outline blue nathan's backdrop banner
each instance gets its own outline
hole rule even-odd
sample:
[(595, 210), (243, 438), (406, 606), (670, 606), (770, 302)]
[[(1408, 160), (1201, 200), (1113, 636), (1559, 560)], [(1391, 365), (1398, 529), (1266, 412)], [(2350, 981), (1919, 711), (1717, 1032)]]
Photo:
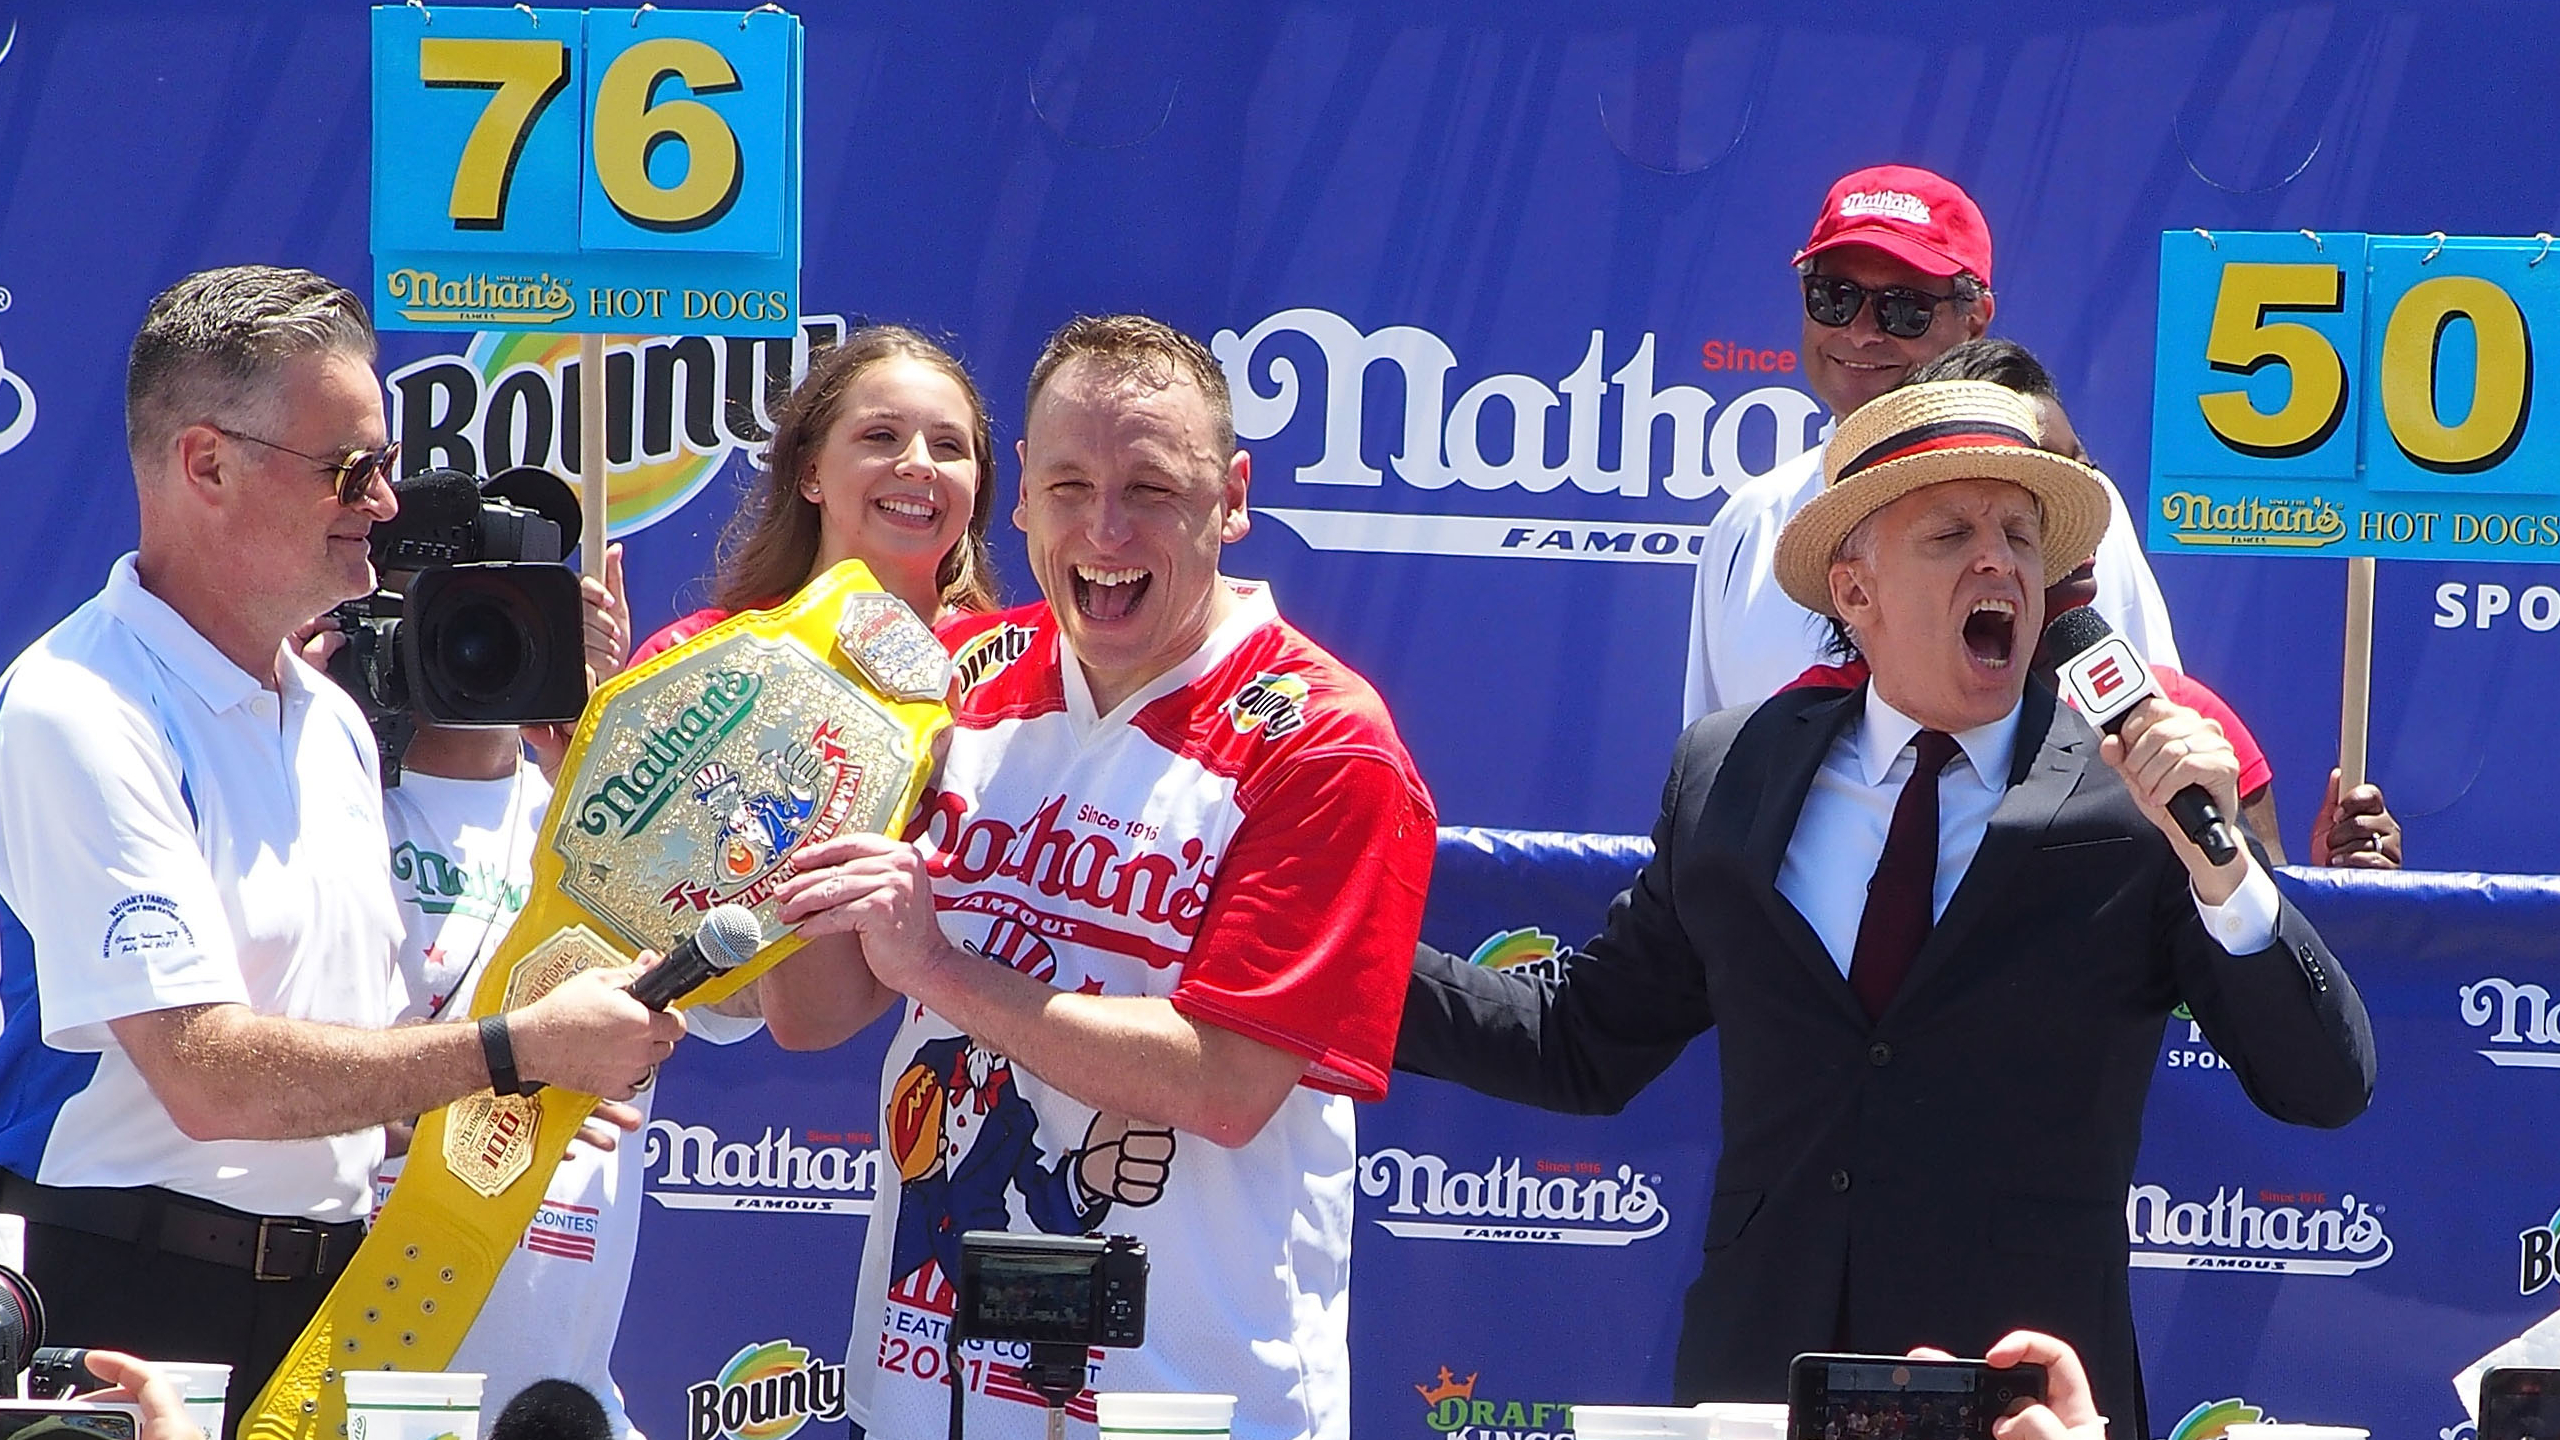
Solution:
[[(2288, 845), (2299, 854), (2336, 744), (2344, 547), (2184, 542), (2220, 535), (2318, 537), (2325, 503), (2380, 566), (2371, 764), (2424, 867), (2542, 873), (2560, 863), (2546, 731), (2560, 693), (2560, 574), (2544, 568), (2550, 365), (2530, 363), (2559, 313), (2538, 232), (2560, 230), (2560, 139), (2547, 99), (2560, 13), (2418, 2), (1985, 7), (1943, 1), (1696, 5), (1040, 3), (809, 5), (798, 14), (432, 5), (381, 22), (354, 0), (0, 0), (0, 650), (15, 651), (93, 592), (135, 533), (120, 406), (124, 350), (150, 296), (188, 270), (247, 260), (312, 265), (443, 332), (385, 334), (386, 399), (407, 467), (579, 466), (579, 330), (610, 320), (603, 360), (612, 509), (644, 628), (691, 607), (780, 393), (818, 347), (869, 319), (945, 333), (993, 398), (1001, 450), (1019, 435), (1021, 383), (1044, 335), (1076, 312), (1147, 309), (1208, 341), (1230, 376), (1258, 514), (1229, 568), (1271, 580), (1287, 614), (1380, 685), (1451, 825), (1616, 835), (1648, 828), (1676, 725), (1695, 546), (1728, 494), (1822, 439), (1791, 256), (1837, 175), (1887, 160), (1933, 166), (1972, 191), (1995, 235), (1996, 330), (2032, 346), (2148, 534), (2187, 668), (2231, 700), (2271, 753)], [(2200, 1440), (2253, 1411), (2460, 1440), (2445, 1375), (2550, 1308), (2560, 1174), (2522, 1140), (2560, 1046), (2549, 890), (2420, 879), (2298, 883), (2369, 994), (2384, 1049), (2376, 1113), (2336, 1135), (2285, 1130), (2251, 1112), (2193, 1032), (2173, 1023), (2129, 1226), (2157, 1429)], [(1554, 1433), (1558, 1401), (1665, 1394), (1677, 1288), (1694, 1272), (1714, 1138), (1711, 1044), (1622, 1118), (1572, 1121), (1502, 1109), (1415, 1082), (1363, 1116), (1357, 1407), (1362, 1436)], [(840, 1424), (851, 1280), (876, 1173), (870, 1050), (787, 1058), (760, 1042), (684, 1053), (647, 1135), (651, 1194), (621, 1371), (653, 1435), (766, 1440)], [(1450, 842), (1431, 938), (1492, 963), (1540, 966), (1591, 930), (1634, 858), (1618, 841), (1557, 849), (1482, 837)], [(2293, 468), (2249, 510), (2224, 469), (2172, 469), (2217, 417), (2253, 459)], [(510, 82), (522, 147), (461, 154)], [(407, 204), (414, 257), (373, 246), (377, 206)], [(1031, 593), (1017, 537), (998, 524), (998, 563), (1016, 599)], [(374, 45), (414, 66), (414, 91), (375, 91)], [(628, 278), (572, 287), (569, 257), (593, 255)], [(428, 32), (508, 50), (422, 50)]]

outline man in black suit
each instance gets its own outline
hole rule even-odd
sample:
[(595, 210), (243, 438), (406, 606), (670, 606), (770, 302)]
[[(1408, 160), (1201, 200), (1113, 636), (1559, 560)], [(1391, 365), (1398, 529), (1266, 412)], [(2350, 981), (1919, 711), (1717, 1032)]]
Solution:
[(1860, 688), (1795, 690), (1699, 721), (1679, 741), (1648, 863), (1559, 981), (1532, 983), (1425, 950), (1409, 989), (1398, 1066), (1553, 1110), (1615, 1112), (1709, 1026), (1722, 1027), (1723, 1137), (1700, 1277), (1688, 1294), (1673, 1387), (1681, 1399), (1782, 1399), (1788, 1359), (1810, 1349), (1897, 1353), (1923, 1341), (1977, 1354), (2016, 1327), (2059, 1335), (2089, 1356), (2101, 1405), (2127, 1437), (2148, 1437), (2128, 1294), (2124, 1205), (2166, 1014), (2182, 1000), (2259, 1107), (2288, 1122), (2336, 1127), (2363, 1111), (2375, 1073), (2369, 1026), (2350, 980), (2249, 851), (2217, 867), (2182, 836), (2164, 805), (2192, 783), (2237, 815), (2237, 760), (2209, 720), (2153, 698), (2105, 740), (2026, 673), (2042, 624), (2042, 590), (2093, 552), (2108, 512), (2094, 471), (2040, 448), (2035, 412), (2013, 391), (1958, 380), (1894, 390), (1844, 420), (1827, 451), (1825, 489), (1782, 532), (1776, 569), (1791, 597), (1840, 621), (1873, 670)]

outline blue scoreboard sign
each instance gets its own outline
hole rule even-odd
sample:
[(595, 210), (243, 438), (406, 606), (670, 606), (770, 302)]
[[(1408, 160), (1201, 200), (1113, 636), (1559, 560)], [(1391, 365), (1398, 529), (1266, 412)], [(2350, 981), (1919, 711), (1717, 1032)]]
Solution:
[(2560, 563), (2560, 402), (2551, 368), (2535, 364), (2535, 328), (2560, 334), (2560, 261), (2548, 236), (2521, 240), (2345, 234), (2167, 232), (2163, 238), (2148, 539), (2152, 550)]
[(387, 329), (792, 335), (799, 313), (803, 31), (798, 19), (769, 6), (752, 11), (502, 9), (410, 4), (372, 10), (373, 142), (372, 232), (377, 320)]

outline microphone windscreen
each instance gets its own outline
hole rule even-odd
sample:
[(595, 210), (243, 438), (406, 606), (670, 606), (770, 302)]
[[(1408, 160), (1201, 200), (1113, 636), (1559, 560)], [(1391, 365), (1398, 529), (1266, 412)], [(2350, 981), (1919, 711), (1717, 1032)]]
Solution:
[(2044, 652), (2058, 661), (2080, 654), (2103, 641), (2114, 633), (2108, 621), (2092, 607), (2083, 605), (2067, 611), (2055, 617), (2047, 624), (2044, 637)]
[(753, 911), (742, 905), (731, 903), (718, 906), (709, 912), (696, 935), (696, 944), (706, 960), (723, 973), (752, 957), (764, 944), (762, 924)]
[(392, 520), (376, 524), (371, 535), (372, 559), (378, 570), (409, 571), (474, 559), (482, 505), (479, 489), (473, 478), (453, 469), (434, 469), (398, 480), (393, 487), (400, 508)]
[(609, 1418), (601, 1402), (583, 1387), (562, 1379), (537, 1380), (509, 1400), (491, 1425), (488, 1440), (615, 1440)]
[(422, 528), (441, 528), (448, 525), (476, 523), (482, 502), (478, 486), (470, 476), (448, 467), (424, 471), (396, 482), (393, 488), (401, 506), (403, 522), (413, 523)]

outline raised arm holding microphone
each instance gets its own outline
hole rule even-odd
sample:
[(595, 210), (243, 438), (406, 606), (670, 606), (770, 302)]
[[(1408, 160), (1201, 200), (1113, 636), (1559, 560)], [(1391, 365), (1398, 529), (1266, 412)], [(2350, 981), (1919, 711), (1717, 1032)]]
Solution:
[(2026, 673), (2043, 621), (2042, 591), (2095, 549), (2108, 510), (2094, 471), (2039, 448), (2038, 419), (2023, 396), (1986, 382), (1950, 381), (1887, 392), (1845, 419), (1826, 450), (1824, 492), (1790, 518), (1776, 549), (1776, 575), (1800, 605), (1843, 620), (1872, 677), (1854, 689), (1796, 689), (1693, 725), (1676, 750), (1649, 863), (1559, 981), (1530, 982), (1424, 950), (1408, 995), (1398, 1066), (1551, 1109), (1614, 1112), (1711, 1026), (1721, 1033), (1722, 1140), (1701, 1277), (1689, 1292), (1673, 1387), (1680, 1399), (1783, 1399), (1788, 1359), (1805, 1350), (1901, 1351), (1922, 1341), (1973, 1354), (2020, 1326), (2064, 1337), (2089, 1357), (2100, 1407), (2127, 1435), (2147, 1435), (2128, 1294), (2123, 1210), (2166, 1014), (2182, 1000), (2257, 1105), (2282, 1121), (2334, 1127), (2363, 1111), (2375, 1073), (2369, 1026), (2351, 982), (2249, 849), (2217, 866), (2181, 835), (2165, 804), (2194, 784), (2236, 815), (2238, 767), (2218, 729), (2191, 710), (2148, 699), (2104, 740)]

